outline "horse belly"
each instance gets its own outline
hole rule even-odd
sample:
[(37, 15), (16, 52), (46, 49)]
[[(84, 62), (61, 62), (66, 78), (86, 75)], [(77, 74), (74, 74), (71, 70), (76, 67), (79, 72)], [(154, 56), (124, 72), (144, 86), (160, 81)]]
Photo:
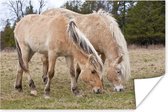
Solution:
[(41, 53), (42, 54), (46, 54), (48, 52), (48, 48), (47, 41), (46, 39), (42, 40), (44, 39), (39, 39), (35, 38), (37, 39), (33, 38), (29, 38), (27, 41), (29, 46), (30, 47), (32, 51)]

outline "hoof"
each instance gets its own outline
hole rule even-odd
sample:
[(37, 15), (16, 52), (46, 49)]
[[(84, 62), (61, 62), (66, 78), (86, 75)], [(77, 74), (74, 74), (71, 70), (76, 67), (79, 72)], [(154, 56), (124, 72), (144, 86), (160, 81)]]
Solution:
[(80, 93), (77, 87), (73, 87), (75, 88), (71, 88), (72, 93), (76, 96), (80, 95)]
[(83, 95), (82, 94), (78, 94), (74, 96), (81, 98), (79, 97), (83, 97)]
[(31, 90), (30, 94), (34, 96), (37, 96), (37, 91), (35, 90)]
[(50, 99), (50, 96), (48, 95), (44, 95), (45, 100), (46, 99)]
[(24, 91), (22, 89), (22, 86), (20, 85), (16, 85), (15, 88), (16, 91), (20, 92)]

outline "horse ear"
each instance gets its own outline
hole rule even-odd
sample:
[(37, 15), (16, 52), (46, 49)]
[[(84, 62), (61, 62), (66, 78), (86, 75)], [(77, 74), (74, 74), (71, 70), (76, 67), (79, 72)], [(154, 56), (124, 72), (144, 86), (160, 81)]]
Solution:
[(122, 62), (123, 58), (122, 54), (121, 56), (120, 56), (114, 61), (113, 66), (114, 66)]
[(120, 56), (117, 63), (119, 64), (120, 63), (123, 61), (123, 56)]
[(89, 63), (94, 66), (95, 70), (98, 66), (93, 55), (91, 54), (89, 57)]

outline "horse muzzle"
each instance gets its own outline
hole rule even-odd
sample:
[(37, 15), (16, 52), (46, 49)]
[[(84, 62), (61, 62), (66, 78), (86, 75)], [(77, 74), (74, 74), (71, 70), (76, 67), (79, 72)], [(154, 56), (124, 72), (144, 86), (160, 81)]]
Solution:
[(101, 94), (102, 93), (102, 89), (99, 87), (94, 87), (93, 90), (93, 92), (97, 94)]
[(121, 92), (125, 90), (124, 89), (123, 85), (119, 84), (121, 85), (114, 86), (113, 90), (117, 92)]

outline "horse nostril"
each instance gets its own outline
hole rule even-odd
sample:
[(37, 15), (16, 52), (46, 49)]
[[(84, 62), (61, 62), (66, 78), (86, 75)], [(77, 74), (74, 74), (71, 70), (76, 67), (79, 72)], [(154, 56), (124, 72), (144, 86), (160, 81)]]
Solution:
[(97, 93), (100, 93), (100, 89), (99, 90), (98, 88)]
[(97, 89), (96, 94), (100, 94), (101, 93), (101, 89)]
[(100, 94), (101, 93), (101, 89), (97, 88), (92, 90), (95, 92), (93, 93)]
[(97, 91), (95, 91), (96, 94), (100, 94), (99, 93), (98, 89)]
[(112, 89), (117, 92), (121, 92), (125, 90), (124, 89), (123, 86), (119, 85), (120, 86), (116, 86)]

